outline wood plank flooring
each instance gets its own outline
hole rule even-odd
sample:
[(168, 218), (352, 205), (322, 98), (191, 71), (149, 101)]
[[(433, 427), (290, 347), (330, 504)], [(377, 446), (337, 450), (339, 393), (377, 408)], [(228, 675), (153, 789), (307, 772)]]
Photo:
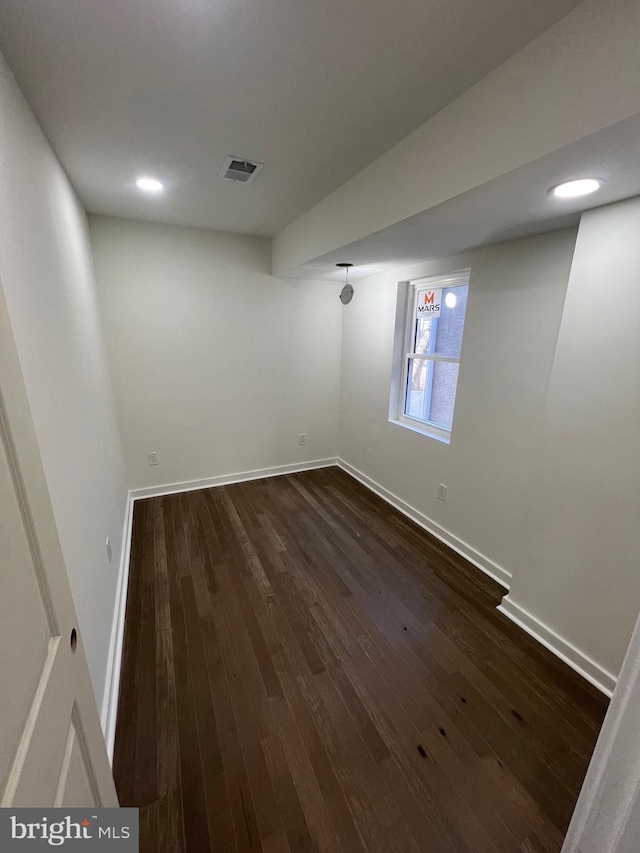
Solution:
[(114, 770), (121, 805), (141, 807), (141, 851), (183, 853), (262, 851), (266, 853), (558, 853), (606, 707), (605, 698), (495, 610), (504, 590), (336, 467), (136, 502)]

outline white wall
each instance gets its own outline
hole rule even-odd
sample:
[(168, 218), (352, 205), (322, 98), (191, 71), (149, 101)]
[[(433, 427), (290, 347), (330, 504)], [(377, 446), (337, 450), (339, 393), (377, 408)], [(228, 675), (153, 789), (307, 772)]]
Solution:
[[(340, 455), (347, 463), (427, 518), (429, 524), (499, 578), (513, 577), (505, 609), (604, 688), (614, 685), (640, 606), (640, 454), (636, 451), (640, 425), (640, 242), (640, 198), (586, 212), (576, 240), (575, 230), (560, 231), (360, 280), (355, 300), (344, 313)], [(397, 281), (469, 267), (472, 271), (451, 445), (446, 445), (388, 422), (388, 406)], [(448, 502), (437, 501), (438, 483), (448, 485)]]
[[(123, 460), (108, 369), (103, 349), (85, 215), (66, 178), (8, 70), (0, 56), (0, 280), (4, 290), (31, 408), (95, 693), (99, 704), (103, 697), (116, 590), (126, 496)], [(109, 564), (104, 543), (110, 536), (114, 561)]]
[[(335, 284), (277, 279), (270, 275), (271, 243), (263, 238), (91, 216), (90, 225), (100, 299), (114, 381), (130, 486), (136, 488), (182, 482), (337, 456), (341, 309)], [(148, 467), (147, 452), (158, 452), (160, 465)], [(307, 445), (298, 447), (298, 433), (307, 434)]]
[(638, 620), (599, 737), (562, 849), (562, 853), (637, 853), (640, 836), (640, 752), (638, 748), (638, 732), (640, 728), (640, 620)]
[(640, 199), (636, 198), (585, 213), (581, 221), (554, 362), (537, 445), (526, 507), (522, 555), (514, 564), (514, 578), (509, 599), (535, 616), (610, 673), (618, 674), (640, 607), (640, 343)]
[[(502, 245), (361, 280), (352, 304), (344, 309), (340, 457), (480, 554), (498, 576), (507, 577), (518, 563), (522, 509), (559, 326), (575, 240), (575, 230), (569, 229)], [(450, 446), (389, 422), (388, 413), (397, 281), (466, 268), (472, 268), (455, 413)], [(448, 485), (447, 503), (437, 499), (438, 483)]]
[(634, 0), (587, 0), (386, 153), (280, 232), (274, 240), (274, 271), (284, 275), (293, 274), (296, 267), (461, 194), (617, 122), (640, 112), (640, 64), (637, 60), (637, 35), (640, 24), (640, 5)]

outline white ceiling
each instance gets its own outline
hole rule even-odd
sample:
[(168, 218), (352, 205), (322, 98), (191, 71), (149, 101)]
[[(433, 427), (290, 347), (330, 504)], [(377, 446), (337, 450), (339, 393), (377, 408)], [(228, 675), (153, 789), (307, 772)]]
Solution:
[[(575, 0), (177, 0), (2, 0), (0, 7), (0, 48), (88, 211), (189, 225), (272, 235), (323, 198), (577, 5)], [(248, 186), (224, 181), (217, 173), (228, 153), (266, 163), (256, 182)], [(167, 183), (167, 191), (159, 198), (142, 197), (131, 182), (145, 172)]]
[[(640, 115), (635, 115), (425, 211), (318, 258), (298, 268), (295, 275), (306, 278), (342, 281), (345, 273), (336, 269), (336, 263), (349, 262), (355, 264), (348, 277), (352, 280), (432, 259), (450, 256), (478, 247), (576, 224), (584, 210), (640, 194)], [(558, 199), (547, 191), (561, 182), (586, 176), (603, 179), (601, 188), (594, 194), (574, 199)]]

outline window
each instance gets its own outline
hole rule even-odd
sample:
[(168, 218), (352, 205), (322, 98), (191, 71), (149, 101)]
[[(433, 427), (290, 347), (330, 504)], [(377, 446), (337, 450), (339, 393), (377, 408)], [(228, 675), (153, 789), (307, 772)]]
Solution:
[(396, 360), (395, 379), (395, 407), (392, 402), (391, 419), (445, 441), (449, 439), (452, 425), (468, 290), (469, 271), (413, 282), (405, 286), (407, 294), (404, 308), (404, 326), (400, 332), (402, 347)]

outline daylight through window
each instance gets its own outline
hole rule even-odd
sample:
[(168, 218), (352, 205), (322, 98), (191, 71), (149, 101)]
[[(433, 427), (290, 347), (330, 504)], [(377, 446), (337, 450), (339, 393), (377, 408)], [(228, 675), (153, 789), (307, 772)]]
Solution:
[(400, 418), (428, 425), (438, 433), (449, 434), (452, 425), (468, 290), (468, 272), (463, 275), (446, 277), (414, 283), (409, 287), (404, 351)]

